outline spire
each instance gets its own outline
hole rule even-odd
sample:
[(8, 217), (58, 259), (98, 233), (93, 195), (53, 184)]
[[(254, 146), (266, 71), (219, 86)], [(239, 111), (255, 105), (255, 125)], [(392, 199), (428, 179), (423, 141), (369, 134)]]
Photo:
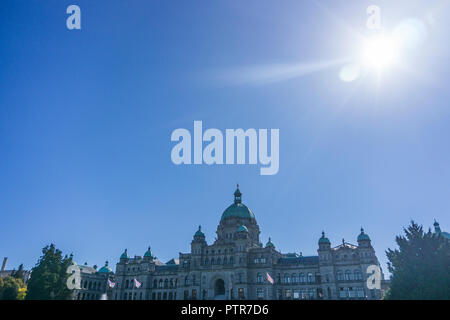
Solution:
[(270, 236), (266, 245), (266, 247), (270, 247), (275, 248), (275, 245), (271, 242), (271, 238)]
[(234, 201), (235, 204), (240, 204), (242, 200), (242, 194), (239, 189), (239, 184), (237, 184), (237, 188), (235, 192), (234, 193), (235, 200)]
[(322, 244), (328, 244), (328, 245), (330, 244), (330, 240), (326, 237), (325, 238), (325, 233), (326, 232), (322, 231), (322, 235), (320, 239), (319, 240), (319, 245)]
[(437, 233), (437, 234), (441, 232), (441, 230), (439, 224), (436, 220), (435, 218), (434, 220), (434, 224), (433, 224), (435, 229), (435, 233)]
[(198, 229), (199, 230), (195, 232), (194, 237), (194, 238), (196, 237), (200, 237), (204, 238), (205, 236), (205, 235), (201, 230), (201, 225), (199, 225)]
[(127, 250), (126, 248), (125, 250), (122, 254), (120, 258), (121, 259), (128, 259), (128, 255)]

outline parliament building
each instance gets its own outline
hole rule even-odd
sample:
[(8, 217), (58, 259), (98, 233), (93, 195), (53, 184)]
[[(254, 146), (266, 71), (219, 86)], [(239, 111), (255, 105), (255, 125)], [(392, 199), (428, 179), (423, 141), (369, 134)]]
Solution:
[[(311, 256), (303, 256), (296, 253), (282, 253), (269, 238), (264, 246), (260, 240), (260, 229), (254, 214), (242, 201), (242, 195), (238, 187), (234, 193), (234, 201), (223, 213), (216, 231), (217, 239), (209, 245), (200, 226), (193, 236), (190, 252), (180, 253), (178, 258), (164, 263), (156, 258), (150, 248), (141, 256), (130, 257), (126, 249), (121, 256), (114, 273), (107, 264), (97, 272), (89, 273), (89, 282), (82, 279), (82, 289), (78, 290), (76, 299), (90, 299), (89, 291), (90, 283), (100, 282), (98, 290), (91, 293), (94, 298), (102, 297), (112, 300), (181, 300), (214, 299), (252, 300), (263, 299), (381, 299), (386, 285), (382, 271), (379, 275), (381, 286), (368, 285), (368, 278), (372, 276), (373, 269), (380, 266), (369, 236), (361, 229), (355, 245), (344, 241), (333, 247), (323, 231), (318, 240), (317, 255)], [(107, 279), (115, 285), (107, 285)]]

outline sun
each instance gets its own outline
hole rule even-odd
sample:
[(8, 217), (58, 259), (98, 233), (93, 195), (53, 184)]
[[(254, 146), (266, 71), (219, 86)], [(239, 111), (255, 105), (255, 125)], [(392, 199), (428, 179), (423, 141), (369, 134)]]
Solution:
[(365, 40), (362, 52), (362, 59), (363, 65), (371, 69), (375, 69), (379, 71), (393, 65), (397, 62), (399, 53), (399, 49), (396, 43), (393, 38), (386, 35), (377, 35)]

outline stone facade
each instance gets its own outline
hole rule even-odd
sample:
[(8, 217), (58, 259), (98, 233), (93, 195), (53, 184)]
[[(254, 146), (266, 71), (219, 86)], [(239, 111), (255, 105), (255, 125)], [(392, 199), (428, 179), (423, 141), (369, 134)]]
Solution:
[(112, 288), (108, 284), (108, 278), (110, 281), (114, 281), (114, 274), (111, 268), (109, 268), (107, 260), (104, 266), (97, 271), (97, 266), (89, 267), (87, 263), (78, 266), (80, 270), (80, 288), (73, 291), (72, 298), (74, 300), (105, 300), (112, 295)]
[(317, 256), (304, 256), (294, 253), (280, 253), (270, 239), (265, 246), (259, 241), (260, 230), (254, 215), (251, 210), (242, 203), (242, 195), (238, 188), (234, 194), (236, 200), (223, 213), (216, 232), (218, 237), (212, 244), (208, 244), (200, 227), (194, 235), (191, 245), (191, 253), (179, 253), (179, 258), (163, 263), (157, 259), (149, 248), (143, 257), (137, 256), (130, 258), (125, 250), (116, 266), (115, 285), (108, 295), (108, 299), (123, 300), (224, 299), (381, 299), (383, 294), (383, 289), (368, 289), (366, 283), (368, 275), (367, 268), (372, 265), (379, 266), (379, 262), (376, 256), (369, 237), (362, 228), (357, 240), (357, 246), (343, 241), (338, 246), (332, 247), (330, 242), (323, 232), (318, 244)]

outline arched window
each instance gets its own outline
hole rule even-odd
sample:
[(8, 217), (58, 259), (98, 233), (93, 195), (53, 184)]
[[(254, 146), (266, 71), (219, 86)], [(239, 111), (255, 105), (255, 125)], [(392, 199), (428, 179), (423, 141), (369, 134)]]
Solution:
[(352, 280), (351, 273), (351, 271), (350, 270), (346, 270), (345, 273), (345, 280)]
[[(128, 288), (129, 286), (129, 280), (126, 280), (125, 284), (125, 288)], [(125, 300), (126, 300), (126, 299), (125, 298)]]
[(195, 275), (192, 275), (192, 283), (194, 286), (196, 282), (196, 278)]
[(157, 281), (158, 280), (154, 279), (153, 284), (153, 288), (157, 288)]
[(212, 258), (211, 261), (211, 265), (214, 265), (214, 258)]
[(313, 274), (312, 273), (308, 273), (308, 283), (313, 283), (315, 282), (315, 278)]
[(262, 264), (265, 264), (266, 262), (266, 258), (263, 256), (261, 256), (260, 260)]
[(291, 282), (290, 279), (291, 281), (289, 274), (285, 274), (284, 277), (284, 283), (290, 283)]
[(168, 288), (168, 279), (165, 279), (164, 282), (164, 288)]
[(306, 282), (306, 278), (304, 273), (300, 273), (299, 280), (300, 278), (300, 283), (305, 283)]
[(257, 276), (257, 283), (262, 283), (263, 282), (263, 278), (261, 273), (258, 273)]
[(159, 286), (157, 287), (162, 288), (163, 288), (163, 280), (161, 279), (159, 279)]
[(207, 265), (208, 265), (208, 261), (210, 260), (206, 259), (205, 258), (204, 264)]
[(360, 270), (359, 269), (355, 269), (357, 270), (354, 270), (354, 276), (355, 280), (362, 280), (362, 275)]
[(228, 262), (226, 257), (224, 257), (223, 263), (225, 266)]
[(344, 280), (343, 272), (340, 270), (337, 272), (337, 277), (338, 281), (340, 281)]
[(189, 278), (187, 275), (185, 278), (185, 285), (188, 286), (189, 284)]
[(297, 283), (298, 282), (297, 277), (297, 276), (294, 272), (292, 275), (292, 281), (293, 283)]
[(170, 288), (173, 288), (173, 283), (174, 285), (173, 280), (174, 279), (170, 279), (170, 284), (169, 282)]
[(221, 260), (220, 256), (217, 260), (217, 264), (220, 265), (221, 264)]

